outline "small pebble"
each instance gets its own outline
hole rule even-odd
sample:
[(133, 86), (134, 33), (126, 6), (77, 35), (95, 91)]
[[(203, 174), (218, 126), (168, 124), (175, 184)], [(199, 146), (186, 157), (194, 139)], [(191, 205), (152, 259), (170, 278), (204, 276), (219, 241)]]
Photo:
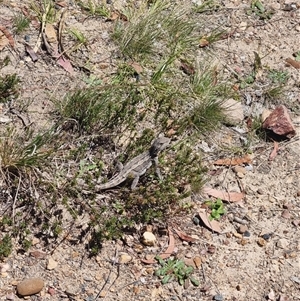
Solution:
[(249, 228), (245, 225), (241, 225), (238, 229), (238, 231), (240, 234), (244, 234), (248, 229)]
[(287, 219), (291, 218), (291, 215), (289, 211), (287, 210), (283, 210), (282, 215), (281, 213), (281, 217)]
[(132, 259), (132, 258), (129, 254), (125, 253), (121, 253), (119, 259), (119, 263), (124, 264), (129, 263)]
[(49, 257), (47, 267), (48, 271), (49, 270), (55, 269), (58, 265), (58, 261), (57, 263), (52, 257)]
[(223, 301), (224, 299), (224, 297), (220, 294), (218, 294), (214, 296), (213, 299), (213, 300), (218, 301)]
[(147, 246), (154, 246), (156, 242), (156, 238), (154, 234), (151, 232), (146, 231), (146, 232), (143, 233), (142, 239), (142, 243)]
[(15, 300), (15, 296), (12, 292), (6, 295), (6, 300), (11, 300), (11, 301)]
[(200, 267), (202, 263), (201, 257), (197, 256), (196, 257), (195, 256), (193, 260), (194, 262), (196, 267), (199, 268), (200, 268)]
[(263, 195), (264, 193), (264, 192), (260, 187), (257, 191), (258, 194)]
[(251, 235), (249, 231), (245, 231), (243, 234), (244, 237), (250, 237)]
[(195, 225), (199, 225), (200, 223), (200, 219), (199, 218), (195, 216), (194, 218), (193, 216), (193, 221)]
[(252, 165), (248, 165), (246, 166), (245, 167), (246, 171), (252, 171), (253, 170), (253, 166)]
[(270, 233), (265, 233), (267, 234), (264, 234), (263, 233), (262, 238), (267, 241), (268, 240), (271, 238), (272, 234)]
[(261, 247), (265, 246), (266, 244), (266, 240), (264, 240), (261, 236), (257, 241), (258, 245)]

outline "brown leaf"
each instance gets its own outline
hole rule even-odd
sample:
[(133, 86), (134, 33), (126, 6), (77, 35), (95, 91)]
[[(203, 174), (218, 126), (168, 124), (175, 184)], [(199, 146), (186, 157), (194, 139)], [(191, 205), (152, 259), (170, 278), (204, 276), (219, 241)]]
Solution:
[(25, 44), (25, 49), (27, 53), (28, 53), (34, 63), (35, 62), (39, 59), (38, 58), (36, 54), (32, 48), (30, 47), (32, 46), (26, 45)]
[(61, 55), (57, 61), (58, 64), (65, 70), (71, 74), (75, 71), (74, 70), (72, 66), (71, 62), (62, 56)]
[(274, 159), (276, 156), (279, 149), (279, 145), (277, 141), (274, 141), (274, 147), (269, 157), (270, 162), (271, 161), (274, 160)]
[(212, 163), (215, 165), (229, 165), (227, 166), (239, 165), (247, 163), (247, 164), (251, 163), (252, 160), (249, 154), (244, 155), (246, 156), (240, 157), (228, 158), (220, 159)]
[(174, 230), (178, 236), (179, 236), (181, 240), (189, 242), (194, 242), (196, 239), (188, 235), (183, 232), (178, 230), (175, 227)]
[(141, 74), (143, 72), (143, 68), (136, 62), (132, 62), (128, 64), (134, 69), (137, 74)]
[(209, 215), (205, 209), (200, 209), (198, 213), (200, 218), (201, 218), (202, 222), (204, 223), (206, 227), (214, 231), (214, 232), (221, 233), (220, 223), (218, 221), (214, 220), (209, 220)]
[(300, 69), (300, 62), (290, 58), (289, 58), (285, 60), (287, 61), (286, 62), (294, 67), (294, 68), (299, 69)]
[(202, 37), (199, 42), (199, 47), (202, 48), (203, 48), (209, 45), (209, 41), (206, 41), (208, 40), (204, 37)]
[(57, 37), (57, 33), (53, 25), (48, 23), (47, 23), (44, 30), (45, 30), (45, 35), (47, 39), (48, 42), (51, 43), (56, 43), (58, 42)]
[(244, 197), (245, 196), (244, 193), (235, 192), (231, 192), (221, 191), (211, 188), (207, 187), (204, 187), (203, 190), (204, 193), (208, 193), (207, 194), (216, 198), (219, 198), (224, 201), (232, 202), (236, 202), (241, 201)]
[[(158, 255), (159, 256), (163, 259), (170, 257), (174, 250), (175, 246), (175, 241), (174, 236), (170, 228), (171, 227), (168, 227), (169, 237), (169, 243), (168, 247), (165, 252)], [(141, 259), (142, 262), (148, 264), (153, 264), (158, 262), (154, 259), (150, 260)]]
[(0, 50), (1, 50), (6, 46), (9, 44), (13, 47), (14, 47), (14, 41), (13, 37), (10, 33), (4, 26), (0, 26)]
[(188, 75), (191, 75), (195, 74), (195, 70), (192, 64), (188, 62), (185, 60), (180, 60), (181, 64), (180, 68), (184, 73)]

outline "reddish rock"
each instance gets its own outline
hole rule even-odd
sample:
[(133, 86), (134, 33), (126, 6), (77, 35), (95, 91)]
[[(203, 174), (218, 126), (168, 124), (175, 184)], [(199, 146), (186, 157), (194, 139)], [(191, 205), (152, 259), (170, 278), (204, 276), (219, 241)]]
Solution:
[(287, 109), (284, 105), (280, 105), (275, 108), (273, 112), (269, 115), (263, 123), (263, 128), (269, 130), (278, 135), (287, 137), (288, 138), (292, 138), (296, 133), (295, 128), (288, 113)]

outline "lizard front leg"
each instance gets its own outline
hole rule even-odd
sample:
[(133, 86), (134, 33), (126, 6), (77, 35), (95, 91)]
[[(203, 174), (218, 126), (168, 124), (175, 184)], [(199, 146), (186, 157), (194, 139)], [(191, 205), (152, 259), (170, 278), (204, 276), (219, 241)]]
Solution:
[(156, 173), (159, 179), (162, 180), (163, 180), (163, 179), (159, 166), (158, 158), (157, 156), (153, 158), (153, 159), (155, 166)]

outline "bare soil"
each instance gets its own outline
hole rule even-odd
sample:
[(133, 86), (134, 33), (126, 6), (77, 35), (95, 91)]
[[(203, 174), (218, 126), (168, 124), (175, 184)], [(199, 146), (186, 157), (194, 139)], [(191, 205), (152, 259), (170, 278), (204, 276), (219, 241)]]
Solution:
[[(203, 160), (211, 175), (207, 186), (229, 191), (246, 191), (246, 197), (243, 202), (227, 204), (227, 214), (221, 219), (222, 233), (216, 234), (194, 223), (193, 219), (208, 196), (199, 194), (191, 196), (195, 206), (191, 213), (169, 221), (170, 226), (181, 230), (197, 239), (192, 243), (184, 242), (176, 236), (175, 255), (192, 265), (194, 257), (200, 257), (202, 262), (193, 275), (201, 282), (199, 288), (192, 285), (184, 287), (174, 281), (163, 286), (153, 273), (158, 265), (146, 265), (140, 261), (148, 252), (166, 250), (168, 243), (167, 233), (154, 232), (159, 244), (153, 248), (142, 246), (138, 240), (142, 225), (133, 233), (124, 233), (124, 240), (105, 241), (99, 254), (95, 257), (89, 257), (88, 235), (77, 241), (78, 234), (87, 223), (89, 216), (82, 215), (73, 227), (71, 216), (64, 216), (66, 224), (59, 244), (47, 244), (42, 237), (32, 237), (33, 244), (27, 252), (18, 252), (17, 248), (0, 265), (8, 264), (9, 268), (0, 274), (0, 300), (16, 300), (23, 299), (15, 294), (15, 285), (25, 278), (40, 277), (45, 281), (44, 289), (37, 295), (31, 296), (30, 300), (96, 300), (97, 295), (102, 300), (212, 300), (219, 297), (223, 300), (300, 300), (300, 189), (299, 185), (300, 83), (300, 71), (287, 64), (285, 60), (300, 50), (300, 1), (292, 1), (294, 9), (288, 10), (291, 1), (269, 1), (265, 6), (275, 11), (270, 20), (263, 20), (253, 13), (249, 15), (244, 11), (250, 7), (250, 1), (220, 1), (220, 8), (198, 15), (199, 22), (208, 22), (209, 29), (219, 27), (231, 33), (227, 38), (213, 43), (207, 51), (211, 51), (219, 65), (229, 73), (235, 72), (242, 76), (249, 74), (253, 68), (254, 51), (260, 54), (262, 65), (272, 69), (287, 71), (290, 75), (283, 94), (279, 98), (266, 100), (262, 97), (263, 85), (244, 89), (241, 96), (246, 118), (254, 112), (259, 116), (264, 109), (272, 109), (279, 104), (287, 105), (298, 134), (290, 140), (281, 142), (278, 154), (273, 161), (268, 160), (273, 147), (273, 142), (264, 142), (255, 137), (252, 143), (252, 168), (243, 175), (237, 175), (231, 167), (213, 165), (214, 160), (229, 154), (225, 149), (240, 147), (242, 135), (231, 127), (225, 127), (207, 139), (208, 147), (204, 152)], [(82, 80), (86, 75), (82, 69), (76, 67), (73, 76), (65, 71), (42, 50), (38, 53), (39, 59), (34, 64), (24, 50), (23, 35), (14, 37), (16, 46), (4, 48), (0, 53), (1, 60), (8, 54), (12, 62), (1, 70), (3, 74), (17, 73), (21, 80), (21, 96), (17, 108), (29, 103), (28, 111), (20, 113), (35, 125), (36, 132), (46, 128), (52, 123), (53, 99), (59, 100), (69, 91), (83, 85)], [(89, 43), (79, 59), (87, 58), (94, 67), (93, 74), (104, 81), (115, 71), (116, 67), (113, 55), (116, 47), (109, 36), (114, 22), (105, 22), (104, 18), (86, 18), (72, 1), (65, 2), (68, 13), (66, 21), (66, 28), (78, 28), (88, 37)], [(0, 24), (11, 30), (13, 17), (30, 5), (26, 1), (5, 1), (0, 2)], [(38, 23), (33, 20), (26, 34), (30, 36), (29, 44), (34, 45), (38, 35)], [(240, 223), (236, 222), (237, 217), (245, 221), (250, 236), (246, 237), (239, 233)], [(122, 252), (131, 256), (132, 260), (126, 264), (118, 263)], [(125, 1), (113, 1), (113, 5), (120, 10), (127, 5)], [(49, 260), (53, 259), (58, 266), (49, 267)], [(16, 116), (9, 116), (16, 122), (22, 124)], [(196, 55), (201, 56), (202, 49)], [(193, 3), (186, 1), (187, 6)]]

